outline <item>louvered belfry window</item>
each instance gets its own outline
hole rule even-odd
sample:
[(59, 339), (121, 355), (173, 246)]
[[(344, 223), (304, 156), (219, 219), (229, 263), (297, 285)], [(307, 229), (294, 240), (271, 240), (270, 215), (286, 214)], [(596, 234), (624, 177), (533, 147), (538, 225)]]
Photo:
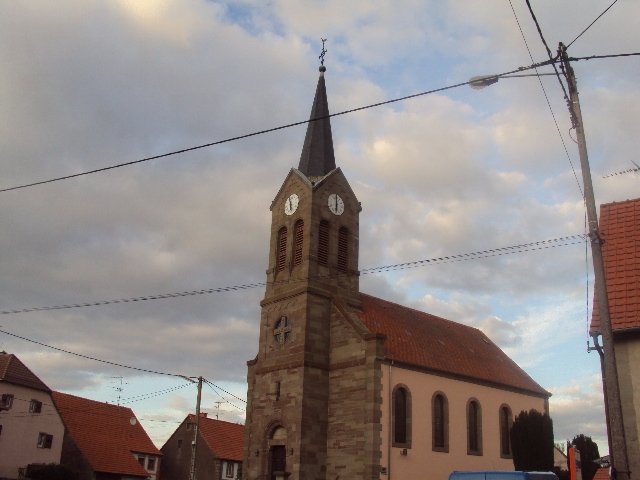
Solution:
[(338, 244), (338, 272), (347, 272), (348, 264), (348, 242), (349, 232), (346, 227), (342, 227), (339, 229)]
[(277, 258), (277, 272), (284, 271), (286, 264), (287, 237), (287, 227), (282, 227), (278, 233)]
[(296, 266), (302, 263), (302, 253), (304, 225), (303, 220), (297, 220), (294, 226), (294, 254), (293, 265)]
[(329, 222), (326, 220), (321, 220), (319, 227), (319, 232), (318, 236), (319, 240), (318, 251), (318, 264), (324, 266), (328, 266), (329, 239)]

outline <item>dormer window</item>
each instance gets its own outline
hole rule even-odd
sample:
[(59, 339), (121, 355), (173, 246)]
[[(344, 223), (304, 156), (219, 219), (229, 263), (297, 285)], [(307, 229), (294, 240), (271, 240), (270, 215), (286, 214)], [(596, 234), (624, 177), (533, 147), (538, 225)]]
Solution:
[(293, 260), (293, 265), (294, 267), (302, 263), (302, 250), (303, 242), (304, 224), (303, 220), (297, 220), (294, 226), (294, 244), (293, 251), (294, 249)]
[(342, 273), (346, 273), (348, 269), (348, 251), (349, 231), (346, 227), (342, 227), (339, 229), (338, 242), (338, 271)]
[(287, 237), (287, 227), (283, 227), (278, 231), (277, 244), (277, 254), (276, 263), (277, 273), (285, 270), (286, 263)]

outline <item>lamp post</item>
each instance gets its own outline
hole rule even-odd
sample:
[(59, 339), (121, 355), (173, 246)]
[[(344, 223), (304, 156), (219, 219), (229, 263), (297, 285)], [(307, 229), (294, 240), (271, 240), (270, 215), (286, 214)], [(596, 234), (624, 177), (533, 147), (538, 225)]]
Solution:
[[(559, 55), (569, 88), (570, 97), (568, 105), (573, 127), (576, 129), (584, 188), (584, 197), (587, 213), (595, 280), (595, 291), (598, 301), (603, 347), (603, 379), (608, 432), (611, 444), (612, 467), (617, 474), (617, 480), (629, 480), (630, 476), (623, 421), (614, 345), (611, 325), (602, 251), (602, 240), (599, 233), (596, 207), (582, 119), (575, 76), (567, 55), (565, 46), (560, 42)], [(470, 78), (470, 88), (481, 89), (498, 82), (502, 78), (527, 76), (556, 75), (552, 73), (504, 76), (494, 75), (487, 75)]]

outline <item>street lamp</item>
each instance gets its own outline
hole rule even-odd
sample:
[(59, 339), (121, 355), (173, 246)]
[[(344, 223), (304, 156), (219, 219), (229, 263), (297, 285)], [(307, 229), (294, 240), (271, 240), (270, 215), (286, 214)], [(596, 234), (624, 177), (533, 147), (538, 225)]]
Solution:
[(490, 85), (497, 83), (499, 79), (507, 78), (528, 77), (536, 77), (543, 76), (556, 75), (553, 73), (541, 73), (539, 74), (525, 74), (503, 75), (505, 76), (497, 75), (486, 75), (476, 76), (472, 77), (469, 81), (469, 86), (475, 90), (482, 89)]

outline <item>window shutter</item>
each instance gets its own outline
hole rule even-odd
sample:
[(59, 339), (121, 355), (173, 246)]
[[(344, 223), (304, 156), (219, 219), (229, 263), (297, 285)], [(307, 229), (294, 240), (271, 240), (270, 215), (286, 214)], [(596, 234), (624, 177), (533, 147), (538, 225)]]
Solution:
[(286, 259), (287, 237), (287, 230), (285, 226), (279, 230), (278, 236), (277, 272), (284, 271), (286, 264)]
[(348, 267), (348, 237), (349, 233), (347, 227), (341, 227), (339, 231), (338, 246), (338, 271), (346, 274)]
[(318, 264), (324, 266), (328, 266), (329, 237), (329, 222), (326, 220), (321, 220), (319, 227), (319, 231), (318, 260)]
[(47, 448), (51, 450), (52, 446), (53, 435), (47, 434), (44, 442), (43, 448)]
[(302, 263), (302, 248), (303, 242), (304, 224), (302, 220), (299, 220), (295, 223), (294, 228), (294, 267)]

